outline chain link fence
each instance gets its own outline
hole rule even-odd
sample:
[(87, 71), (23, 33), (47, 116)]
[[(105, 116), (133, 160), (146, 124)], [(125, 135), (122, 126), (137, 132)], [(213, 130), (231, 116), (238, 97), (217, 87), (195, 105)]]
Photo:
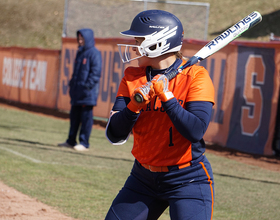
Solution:
[(182, 22), (184, 29), (184, 38), (188, 38), (206, 40), (208, 31), (209, 3), (203, 3), (179, 1), (142, 0), (65, 0), (65, 7), (63, 31), (63, 37), (76, 37), (76, 30), (83, 28), (89, 28), (93, 29), (96, 37), (100, 38), (121, 37), (120, 32), (129, 29), (131, 23), (134, 17), (140, 12), (144, 10), (157, 9), (167, 11), (177, 16)]

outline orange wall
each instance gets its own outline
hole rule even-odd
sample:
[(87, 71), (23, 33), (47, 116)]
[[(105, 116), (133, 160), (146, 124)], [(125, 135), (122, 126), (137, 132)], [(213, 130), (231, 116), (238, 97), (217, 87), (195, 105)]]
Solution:
[(51, 108), (56, 108), (56, 103), (58, 88), (59, 64), (59, 51), (35, 49), (28, 49), (16, 47), (10, 47), (8, 48), (0, 48), (0, 64), (1, 76), (0, 97), (9, 100)]
[[(216, 90), (215, 105), (213, 109), (212, 119), (205, 135), (205, 140), (245, 152), (272, 155), (272, 143), (274, 132), (279, 92), (280, 52), (280, 43), (266, 43), (235, 41), (200, 63), (208, 70)], [(71, 77), (73, 69), (73, 64), (77, 48), (76, 38), (63, 38), (62, 51), (12, 47), (8, 48), (0, 48), (0, 64), (1, 76), (0, 97), (5, 99), (39, 106), (64, 110), (70, 110), (70, 101), (68, 92), (68, 83)], [(102, 75), (100, 81), (100, 91), (97, 105), (94, 109), (94, 116), (108, 118), (124, 71), (128, 64), (124, 65), (120, 59), (118, 52), (117, 43), (126, 44), (133, 44), (132, 40), (114, 38), (110, 39), (96, 39), (96, 46), (102, 53)], [(206, 44), (206, 41), (191, 40), (184, 40), (182, 51), (184, 56), (190, 57)], [(137, 65), (136, 60), (128, 65)]]

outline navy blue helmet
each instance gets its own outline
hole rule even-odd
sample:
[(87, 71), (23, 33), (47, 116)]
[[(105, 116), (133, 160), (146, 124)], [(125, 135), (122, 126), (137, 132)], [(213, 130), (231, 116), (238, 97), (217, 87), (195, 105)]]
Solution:
[[(174, 15), (166, 11), (158, 10), (148, 10), (140, 13), (133, 19), (130, 29), (126, 31), (121, 32), (121, 34), (126, 36), (133, 37), (143, 37), (144, 39), (140, 46), (132, 45), (118, 44), (121, 57), (122, 57), (123, 62), (128, 62), (131, 60), (136, 59), (140, 57), (145, 56), (152, 58), (160, 56), (167, 53), (180, 51), (182, 45), (184, 30), (183, 32), (183, 27), (179, 19)], [(128, 53), (130, 47), (137, 47), (139, 52), (142, 55), (132, 59)], [(120, 48), (126, 46), (123, 57), (123, 52)]]

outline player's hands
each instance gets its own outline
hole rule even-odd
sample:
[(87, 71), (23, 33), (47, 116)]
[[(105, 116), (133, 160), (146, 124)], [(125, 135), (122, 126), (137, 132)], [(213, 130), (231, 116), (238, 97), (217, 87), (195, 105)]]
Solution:
[(152, 85), (151, 92), (149, 93), (153, 94), (153, 93), (159, 97), (161, 101), (165, 102), (173, 98), (174, 98), (174, 96), (172, 92), (168, 90), (168, 86), (169, 82), (168, 78), (165, 75), (159, 74), (153, 78), (151, 82), (152, 82)]
[[(149, 82), (148, 83), (135, 89), (131, 97), (131, 100), (127, 106), (130, 110), (136, 113), (139, 113), (142, 108), (150, 102), (151, 98), (149, 91), (150, 90), (150, 86), (152, 86), (152, 84), (153, 83)], [(141, 102), (137, 101), (136, 100), (136, 94), (140, 94), (142, 97), (142, 98)]]

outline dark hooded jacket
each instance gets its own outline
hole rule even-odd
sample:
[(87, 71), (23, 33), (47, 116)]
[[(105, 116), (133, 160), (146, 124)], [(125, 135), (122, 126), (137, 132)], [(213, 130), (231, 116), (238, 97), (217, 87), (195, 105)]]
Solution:
[(69, 91), (71, 100), (71, 105), (90, 105), (94, 106), (97, 104), (97, 100), (99, 92), (99, 82), (101, 74), (102, 61), (101, 54), (95, 47), (94, 32), (90, 29), (82, 29), (77, 31), (77, 37), (79, 33), (83, 36), (85, 42), (84, 46), (79, 46), (76, 56), (74, 66), (74, 70), (71, 79), (69, 83), (70, 89)]

